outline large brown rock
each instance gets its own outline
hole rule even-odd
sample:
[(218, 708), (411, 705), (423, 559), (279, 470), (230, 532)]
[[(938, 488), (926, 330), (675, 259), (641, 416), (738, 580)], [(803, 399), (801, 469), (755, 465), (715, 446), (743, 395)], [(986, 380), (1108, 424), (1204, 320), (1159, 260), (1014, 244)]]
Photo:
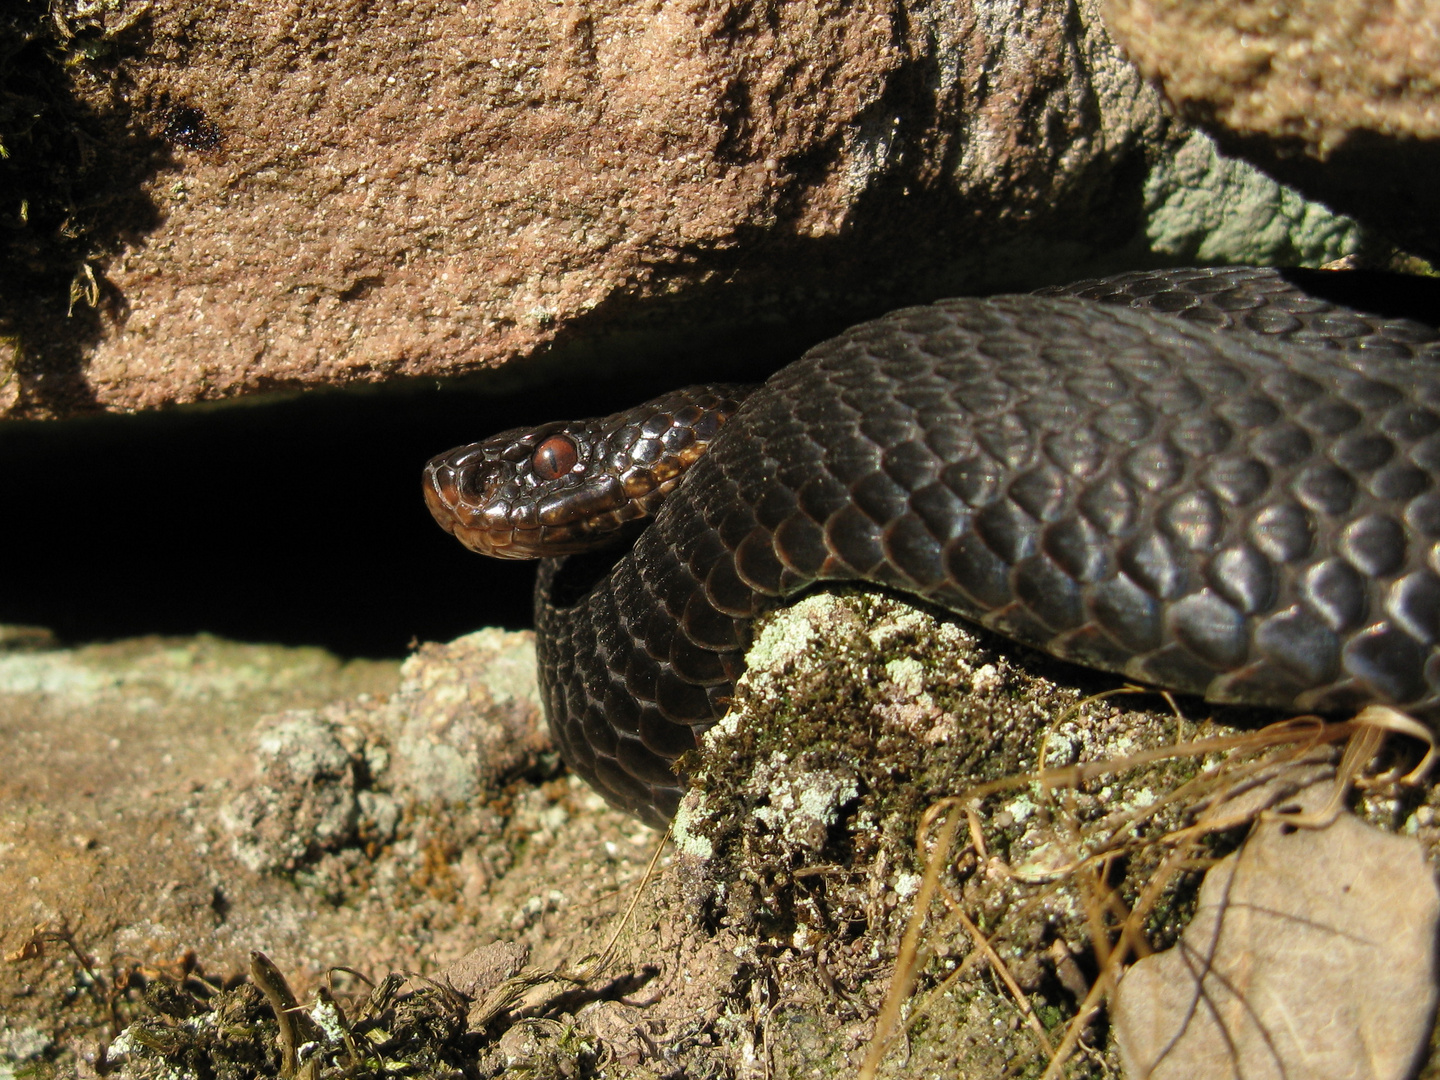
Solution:
[(1256, 4), (1243, 0), (1220, 0), (1199, 4), (1184, 0), (1107, 0), (1106, 16), (1122, 44), (1148, 77), (1158, 82), (1186, 119), (1198, 123), (1226, 149), (1258, 164), (1270, 174), (1339, 210), (1384, 229), (1398, 242), (1433, 259), (1440, 253), (1440, 100), (1440, 6), (1420, 0), (1296, 0), (1282, 4)]
[[(1136, 233), (1148, 153), (1168, 128), (1157, 99), (1110, 43), (1091, 5), (1039, 0), (1025, 4), (804, 0), (768, 5), (742, 0), (444, 3), (433, 0), (243, 0), (217, 8), (154, 0), (145, 16), (146, 45), (108, 85), (111, 106), (168, 148), (140, 186), (157, 220), (121, 237), (93, 288), (79, 278), (80, 314), (67, 320), (65, 296), (34, 309), (9, 299), (26, 351), (0, 395), (12, 415), (53, 415), (86, 408), (131, 409), (280, 388), (471, 372), (632, 321), (641, 302), (663, 342), (679, 342), (680, 310), (687, 328), (794, 317), (848, 321), (892, 304), (969, 286), (1060, 274)], [(86, 296), (98, 296), (102, 318), (85, 319)], [(656, 309), (654, 298), (683, 293), (684, 304)]]

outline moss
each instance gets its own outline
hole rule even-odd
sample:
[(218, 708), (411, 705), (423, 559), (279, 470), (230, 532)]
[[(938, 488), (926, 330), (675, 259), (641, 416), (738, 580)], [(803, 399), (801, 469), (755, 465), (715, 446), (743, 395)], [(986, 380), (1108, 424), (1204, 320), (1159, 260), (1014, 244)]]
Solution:
[[(1120, 685), (1119, 679), (1063, 664), (878, 592), (845, 588), (816, 593), (761, 625), (730, 715), (710, 733), (691, 763), (698, 791), (685, 799), (677, 826), (682, 845), (710, 879), (709, 923), (824, 961), (836, 982), (849, 986), (895, 955), (910, 896), (919, 880), (915, 836), (921, 815), (935, 800), (1036, 771), (1043, 755), (1048, 768), (1115, 759), (1218, 730), (1176, 718), (1158, 697), (1086, 700)], [(1186, 811), (1156, 802), (1199, 773), (1200, 763), (1183, 758), (1127, 769), (1060, 792), (1025, 783), (984, 802), (978, 820), (986, 850), (962, 847), (942, 875), (942, 884), (981, 928), (1049, 1030), (1062, 1029), (1078, 1008), (1074, 970), (1061, 977), (1055, 956), (1070, 954), (1094, 976), (1085, 893), (1074, 885), (1073, 866), (1109, 828), (1097, 827), (1149, 806), (1157, 810), (1133, 829), (1138, 845), (1113, 864), (1108, 881), (1133, 906), (1170, 849), (1142, 843), (1177, 826)], [(911, 1004), (927, 1017), (909, 1032), (904, 1075), (1038, 1075), (1044, 1068), (1038, 1042), (1008, 994), (999, 991), (969, 939), (937, 904), (925, 943), (920, 995)], [(1146, 923), (1156, 946), (1172, 943), (1192, 909), (1198, 874), (1173, 878)], [(1088, 1041), (1099, 1048), (1069, 1066), (1070, 1075), (1103, 1075), (1104, 1030), (1097, 1028)], [(833, 1021), (828, 1042), (807, 1036), (810, 1020), (792, 1017), (785, 1028), (801, 1046), (838, 1046)], [(782, 1000), (803, 1001), (804, 976), (781, 967), (766, 976), (791, 989)], [(958, 982), (937, 993), (934, 988), (959, 967)]]
[[(46, 368), (62, 377), (80, 364), (80, 353), (99, 330), (99, 312), (112, 298), (103, 275), (103, 262), (120, 248), (123, 236), (151, 227), (158, 220), (156, 209), (140, 187), (162, 158), (163, 143), (139, 131), (121, 94), (120, 60), (143, 51), (150, 5), (142, 0), (16, 0), (0, 11), (0, 338), (11, 358), (0, 360), (0, 405), (21, 393), (40, 368), (39, 355), (47, 354)], [(77, 382), (70, 393), (83, 393)]]

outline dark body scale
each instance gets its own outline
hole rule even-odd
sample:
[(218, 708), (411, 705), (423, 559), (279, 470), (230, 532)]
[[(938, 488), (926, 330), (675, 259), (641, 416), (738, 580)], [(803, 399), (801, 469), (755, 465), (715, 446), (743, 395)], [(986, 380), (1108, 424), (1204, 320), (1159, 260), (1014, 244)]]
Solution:
[(1434, 725), (1440, 716), (1440, 334), (1422, 322), (1359, 314), (1304, 294), (1275, 270), (1227, 269), (1132, 274), (1037, 295), (955, 300), (895, 312), (817, 346), (755, 391), (624, 556), (589, 589), (582, 561), (543, 566), (536, 601), (539, 670), (552, 728), (568, 763), (612, 802), (659, 826), (671, 817), (685, 786), (669, 765), (721, 716), (743, 665), (752, 619), (818, 581), (871, 582), (917, 596), (1048, 654), (1211, 700), (1334, 713), (1372, 702), (1394, 703)]

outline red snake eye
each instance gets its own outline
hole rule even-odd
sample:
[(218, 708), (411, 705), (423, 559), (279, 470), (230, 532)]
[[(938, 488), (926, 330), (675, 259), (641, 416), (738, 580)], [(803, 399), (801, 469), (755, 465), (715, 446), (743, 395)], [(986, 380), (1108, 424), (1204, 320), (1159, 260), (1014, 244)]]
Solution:
[(554, 480), (571, 471), (578, 461), (578, 452), (574, 443), (569, 437), (562, 435), (555, 435), (548, 438), (539, 445), (534, 455), (533, 464), (536, 475), (542, 480)]

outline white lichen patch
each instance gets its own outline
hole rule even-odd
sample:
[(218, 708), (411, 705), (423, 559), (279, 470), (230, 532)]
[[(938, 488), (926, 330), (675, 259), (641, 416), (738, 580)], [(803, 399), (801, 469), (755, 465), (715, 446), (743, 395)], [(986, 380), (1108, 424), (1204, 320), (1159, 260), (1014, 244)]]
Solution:
[(677, 849), (682, 855), (701, 860), (707, 860), (714, 855), (714, 845), (703, 829), (712, 815), (712, 810), (703, 792), (693, 788), (683, 799), (672, 823), (671, 837)]
[(239, 862), (256, 872), (292, 868), (321, 851), (337, 849), (355, 835), (360, 822), (355, 755), (346, 744), (343, 729), (316, 710), (293, 710), (262, 722), (256, 730), (255, 749), (258, 779), (244, 788), (220, 810), (219, 824), (230, 837), (232, 852)]
[(821, 626), (832, 623), (840, 607), (837, 597), (827, 593), (819, 593), (803, 599), (766, 623), (747, 654), (749, 669), (748, 675), (752, 683), (814, 660), (811, 646)]
[(925, 679), (925, 667), (919, 660), (913, 657), (902, 657), (888, 661), (885, 666), (885, 674), (898, 693), (914, 698), (929, 697), (923, 694)]
[(773, 754), (768, 762), (754, 772), (754, 784), (768, 795), (768, 804), (756, 808), (753, 815), (792, 846), (818, 851), (823, 847), (831, 827), (838, 823), (840, 807), (860, 794), (855, 777), (824, 769), (811, 771), (795, 765), (780, 754)]
[(978, 694), (997, 694), (1005, 688), (1005, 679), (996, 665), (987, 663), (982, 665), (975, 670), (970, 683), (972, 691)]
[(1022, 794), (1006, 803), (1000, 813), (1006, 815), (1002, 825), (1007, 827), (1011, 824), (1023, 824), (1031, 818), (1036, 810), (1036, 805), (1029, 795)]

